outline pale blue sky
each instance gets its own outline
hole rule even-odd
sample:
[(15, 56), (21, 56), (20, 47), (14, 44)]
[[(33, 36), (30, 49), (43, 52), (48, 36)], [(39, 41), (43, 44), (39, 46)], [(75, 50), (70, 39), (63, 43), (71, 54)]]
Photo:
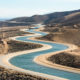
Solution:
[(80, 8), (80, 0), (0, 0), (0, 17), (15, 17), (26, 16), (30, 16), (36, 14), (44, 14), (58, 11), (62, 11), (75, 10)]

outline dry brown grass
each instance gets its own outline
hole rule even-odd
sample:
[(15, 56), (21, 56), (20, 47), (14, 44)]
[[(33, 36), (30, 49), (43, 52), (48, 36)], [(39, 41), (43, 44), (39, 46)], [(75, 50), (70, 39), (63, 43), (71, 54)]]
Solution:
[(30, 34), (27, 32), (20, 31), (20, 29), (24, 29), (25, 28), (25, 29), (29, 27), (22, 27), (23, 28), (19, 27), (13, 27), (15, 28), (11, 27), (6, 27), (8, 28), (5, 27), (3, 28), (1, 28), (0, 31), (0, 37), (1, 39), (3, 32), (4, 34), (4, 38), (14, 37), (15, 36), (22, 36), (26, 34)]
[(20, 51), (33, 49), (42, 47), (42, 45), (33, 43), (20, 42), (18, 41), (10, 40), (12, 41), (8, 41), (9, 50), (7, 51), (10, 53)]
[(67, 52), (63, 52), (52, 56), (48, 58), (48, 60), (54, 63), (62, 65), (71, 67), (78, 68), (80, 69), (80, 56), (79, 56), (72, 54), (71, 54)]
[(48, 80), (50, 79), (45, 79), (41, 77), (28, 74), (22, 73), (15, 71), (3, 68), (4, 67), (0, 67), (0, 80)]
[(55, 31), (55, 29), (53, 28), (50, 29), (49, 27), (48, 29), (44, 30), (51, 33), (43, 37), (39, 38), (40, 39), (51, 40), (52, 41), (59, 42), (70, 43), (74, 44), (78, 46), (80, 46), (80, 29), (75, 29), (61, 28), (57, 28), (59, 29)]
[(69, 15), (65, 16), (65, 19), (69, 19), (78, 15), (80, 15), (80, 12), (75, 12), (77, 13), (73, 13)]

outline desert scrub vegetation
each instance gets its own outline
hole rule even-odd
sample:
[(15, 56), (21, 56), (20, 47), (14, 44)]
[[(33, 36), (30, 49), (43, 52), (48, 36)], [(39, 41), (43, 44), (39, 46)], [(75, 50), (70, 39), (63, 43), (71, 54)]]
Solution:
[(0, 31), (0, 39), (2, 37), (2, 33), (4, 33), (4, 38), (7, 38), (17, 36), (23, 36), (27, 34), (32, 34), (28, 32), (21, 31), (17, 29), (18, 30), (12, 30)]
[(0, 67), (0, 80), (48, 80), (50, 79), (46, 79), (38, 76), (34, 76), (32, 75), (19, 72), (7, 69), (6, 69), (2, 67)]
[(39, 39), (46, 40), (58, 42), (61, 42), (74, 44), (80, 47), (80, 29), (76, 29), (70, 28), (72, 29), (66, 28), (57, 28), (60, 30), (55, 30), (55, 28), (51, 28), (48, 30), (47, 30), (48, 28), (47, 27), (45, 28), (47, 31), (48, 32), (50, 33), (45, 36), (43, 36), (37, 39)]
[(80, 68), (80, 56), (74, 55), (64, 52), (62, 53), (56, 54), (48, 58), (48, 60), (54, 63), (62, 65), (76, 68)]
[(17, 41), (11, 40), (7, 42), (9, 47), (8, 53), (9, 52), (10, 53), (11, 52), (15, 52), (24, 50), (28, 50), (38, 48), (42, 47), (42, 45), (33, 43), (29, 43)]

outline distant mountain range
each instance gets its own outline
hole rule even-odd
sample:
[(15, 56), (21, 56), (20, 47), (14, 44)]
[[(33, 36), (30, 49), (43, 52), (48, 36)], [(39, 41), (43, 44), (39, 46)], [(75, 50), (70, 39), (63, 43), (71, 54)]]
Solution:
[(22, 17), (16, 18), (9, 20), (6, 22), (0, 22), (0, 26), (4, 26), (2, 25), (9, 26), (14, 26), (19, 25), (19, 27), (22, 23), (22, 27), (24, 25), (28, 25), (26, 24), (30, 25), (28, 24), (39, 23), (50, 24), (51, 25), (58, 24), (63, 26), (67, 25), (66, 26), (70, 25), (69, 26), (71, 25), (80, 24), (80, 10), (74, 10), (72, 11), (68, 11), (60, 12), (56, 12), (48, 14), (42, 15), (36, 15), (29, 17)]
[[(64, 26), (68, 26), (78, 24), (80, 24), (80, 10), (77, 10), (73, 11), (69, 11), (63, 12), (59, 12), (52, 14), (52, 17), (49, 17), (49, 19), (44, 23), (47, 24), (60, 24), (62, 26), (63, 25)], [(51, 16), (51, 14), (49, 15)]]
[(48, 16), (44, 15), (33, 15), (35, 16), (27, 17), (22, 17), (11, 19), (10, 21), (23, 22), (27, 22), (30, 23), (28, 22), (33, 23), (40, 23), (45, 22), (48, 18)]
[(0, 18), (0, 22), (1, 21), (9, 20), (11, 18)]

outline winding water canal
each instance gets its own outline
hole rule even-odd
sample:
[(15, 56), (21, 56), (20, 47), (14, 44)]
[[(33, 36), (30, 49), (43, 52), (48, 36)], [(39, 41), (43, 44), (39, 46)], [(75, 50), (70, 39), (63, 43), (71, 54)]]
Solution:
[[(49, 68), (35, 63), (33, 60), (36, 56), (38, 56), (42, 54), (45, 54), (58, 51), (67, 49), (68, 47), (64, 45), (60, 44), (53, 43), (51, 42), (47, 42), (35, 40), (31, 40), (28, 38), (35, 36), (36, 38), (38, 36), (39, 38), (39, 35), (35, 35), (37, 36), (33, 35), (33, 36), (29, 36), (19, 37), (15, 39), (21, 41), (36, 43), (45, 44), (52, 46), (53, 47), (47, 50), (40, 51), (34, 52), (30, 54), (29, 52), (29, 54), (25, 54), (14, 57), (11, 59), (10, 58), (10, 63), (18, 67), (28, 70), (38, 72), (47, 74), (56, 76), (64, 78), (71, 80), (80, 80), (80, 74), (70, 72), (56, 69), (54, 68)], [(31, 30), (26, 30), (26, 32), (38, 33), (39, 34), (43, 36), (47, 35), (47, 34), (43, 32), (33, 31), (36, 29), (29, 29)], [(34, 28), (38, 28), (41, 26), (39, 25), (36, 27)]]

